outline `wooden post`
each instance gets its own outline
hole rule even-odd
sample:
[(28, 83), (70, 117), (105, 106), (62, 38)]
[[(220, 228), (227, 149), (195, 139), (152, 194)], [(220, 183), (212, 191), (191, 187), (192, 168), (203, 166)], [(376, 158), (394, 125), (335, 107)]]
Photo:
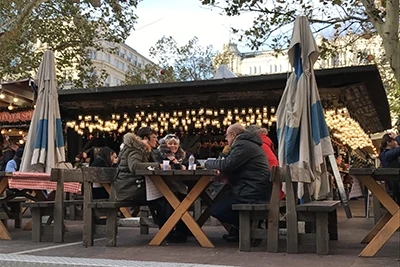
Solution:
[(286, 203), (287, 235), (287, 253), (292, 254), (298, 254), (298, 225), (296, 205), (297, 202), (295, 194), (293, 189), (293, 185), (291, 177), (289, 164), (287, 165), (285, 170), (286, 194)]
[(106, 246), (109, 247), (115, 247), (116, 245), (117, 225), (117, 210), (115, 209), (107, 209), (106, 229)]
[(243, 251), (248, 252), (250, 251), (251, 235), (250, 236), (251, 232), (250, 215), (251, 211), (246, 210), (240, 211), (239, 223), (240, 227), (239, 232), (239, 251)]
[(92, 201), (92, 192), (91, 183), (88, 183), (90, 182), (84, 180), (84, 210), (83, 214), (84, 218), (84, 224), (83, 239), (83, 243), (84, 247), (93, 246), (93, 228), (94, 230), (93, 223), (93, 211), (92, 209), (88, 207), (88, 203)]
[(325, 255), (329, 254), (329, 248), (328, 227), (328, 214), (325, 212), (317, 212), (316, 215), (316, 234), (317, 254), (320, 255)]
[(57, 185), (55, 198), (54, 213), (54, 217), (53, 242), (57, 243), (61, 243), (64, 242), (64, 179), (60, 169), (53, 169), (51, 175), (57, 176)]
[(31, 209), (32, 213), (32, 241), (35, 242), (41, 242), (42, 236), (42, 221), (41, 223), (42, 215), (41, 209), (42, 208), (39, 207)]

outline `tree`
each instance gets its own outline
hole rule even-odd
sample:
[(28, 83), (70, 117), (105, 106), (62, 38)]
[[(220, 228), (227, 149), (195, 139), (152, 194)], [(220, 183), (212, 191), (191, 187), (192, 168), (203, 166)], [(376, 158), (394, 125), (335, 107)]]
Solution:
[(24, 78), (35, 75), (44, 51), (51, 48), (55, 53), (59, 80), (59, 84), (72, 80), (72, 76), (67, 71), (75, 68), (78, 73), (78, 79), (73, 81), (77, 87), (89, 86), (95, 86), (103, 83), (107, 75), (101, 70), (96, 72), (88, 55), (93, 50), (103, 50), (101, 42), (121, 42), (125, 40), (132, 29), (137, 18), (135, 11), (138, 1), (133, 0), (22, 0), (1, 0), (0, 5), (0, 79), (5, 80)]
[[(290, 38), (288, 29), (288, 25), (292, 25), (297, 15), (305, 15), (315, 27), (316, 31), (321, 31), (331, 28), (334, 32), (335, 39), (344, 35), (350, 30), (355, 33), (354, 38), (369, 38), (373, 35), (378, 34), (382, 39), (382, 44), (384, 48), (386, 58), (398, 84), (400, 81), (400, 54), (399, 31), (399, 0), (382, 0), (378, 1), (372, 0), (320, 0), (319, 2), (312, 0), (295, 0), (285, 1), (281, 0), (271, 1), (244, 0), (236, 1), (226, 1), (223, 7), (217, 0), (201, 0), (202, 4), (220, 7), (227, 16), (238, 16), (242, 13), (247, 12), (254, 12), (255, 18), (251, 28), (240, 32), (241, 36), (241, 40), (247, 40), (254, 50), (270, 41), (270, 46), (277, 50), (287, 46)], [(321, 47), (324, 48), (329, 48), (329, 44)], [(325, 45), (331, 40), (325, 39)], [(233, 29), (237, 33), (239, 29)], [(354, 42), (354, 39), (349, 42)]]
[[(156, 42), (155, 46), (151, 47), (149, 51), (151, 58), (157, 63), (154, 65), (147, 66), (141, 70), (134, 66), (131, 66), (126, 76), (126, 83), (141, 83), (164, 82), (185, 81), (189, 81), (210, 79), (214, 74), (213, 59), (217, 54), (214, 50), (212, 45), (204, 47), (200, 45), (197, 36), (190, 39), (187, 44), (180, 46), (177, 43), (171, 36), (168, 37), (164, 36)], [(163, 70), (164, 74), (160, 74), (160, 70)]]
[(128, 70), (125, 75), (125, 79), (124, 84), (128, 85), (131, 84), (139, 84), (162, 83), (173, 82), (177, 81), (175, 75), (173, 67), (169, 67), (166, 69), (162, 69), (154, 63), (149, 63), (144, 66), (144, 68), (141, 68), (135, 65), (131, 64)]

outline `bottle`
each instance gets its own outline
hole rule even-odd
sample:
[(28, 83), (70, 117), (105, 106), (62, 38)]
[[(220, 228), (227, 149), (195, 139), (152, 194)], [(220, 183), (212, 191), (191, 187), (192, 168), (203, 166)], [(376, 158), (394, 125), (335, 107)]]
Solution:
[(189, 160), (189, 165), (188, 167), (190, 167), (187, 169), (191, 170), (195, 170), (195, 159), (192, 153), (191, 156), (190, 155), (188, 162)]

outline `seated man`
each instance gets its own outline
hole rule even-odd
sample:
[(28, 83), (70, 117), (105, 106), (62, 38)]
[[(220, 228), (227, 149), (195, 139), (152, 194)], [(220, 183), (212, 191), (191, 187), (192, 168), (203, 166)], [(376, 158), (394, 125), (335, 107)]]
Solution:
[(239, 238), (239, 212), (232, 210), (232, 204), (261, 203), (269, 201), (270, 196), (268, 194), (272, 185), (269, 179), (270, 173), (268, 160), (261, 146), (263, 142), (257, 134), (246, 132), (244, 127), (240, 124), (233, 124), (227, 129), (226, 138), (231, 149), (225, 159), (207, 161), (205, 165), (207, 169), (216, 169), (220, 171), (222, 175), (228, 177), (231, 187), (228, 197), (222, 200), (211, 207), (210, 214), (222, 222), (224, 222), (232, 224), (231, 232), (227, 235), (223, 236), (226, 241), (231, 242), (237, 242)]

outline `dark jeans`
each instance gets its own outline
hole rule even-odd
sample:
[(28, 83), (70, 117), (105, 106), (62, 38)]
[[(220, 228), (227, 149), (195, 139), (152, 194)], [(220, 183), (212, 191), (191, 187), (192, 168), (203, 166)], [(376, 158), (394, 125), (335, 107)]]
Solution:
[(210, 209), (210, 215), (216, 218), (220, 221), (226, 223), (232, 224), (234, 226), (238, 228), (239, 226), (239, 212), (237, 211), (232, 210), (232, 205), (235, 204), (240, 204), (241, 202), (235, 199), (231, 196), (227, 196), (227, 197), (220, 201), (214, 204)]

